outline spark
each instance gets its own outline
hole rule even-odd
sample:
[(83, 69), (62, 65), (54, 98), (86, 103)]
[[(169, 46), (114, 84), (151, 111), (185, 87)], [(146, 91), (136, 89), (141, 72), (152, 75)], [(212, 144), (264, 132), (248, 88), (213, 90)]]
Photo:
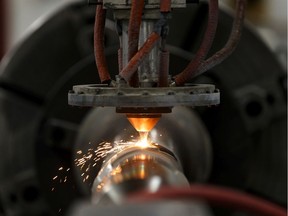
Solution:
[(88, 181), (89, 176), (88, 174), (91, 168), (91, 167), (95, 167), (97, 164), (97, 162), (106, 157), (112, 148), (113, 149), (112, 143), (106, 142), (101, 142), (96, 149), (90, 148), (85, 152), (84, 152), (81, 150), (77, 151), (77, 153), (79, 156), (79, 158), (77, 158), (73, 161), (75, 161), (75, 165), (80, 168), (80, 170), (84, 171), (81, 175), (83, 181), (84, 183), (87, 179)]
[(59, 166), (58, 170), (57, 168), (58, 174), (56, 175), (52, 178), (53, 182), (52, 186), (51, 187), (51, 192), (52, 192), (56, 191), (58, 184), (60, 184), (68, 182), (69, 179), (67, 174), (65, 173), (68, 172), (69, 172), (71, 168), (70, 167), (60, 166)]
[(118, 140), (113, 141), (115, 142), (106, 142), (104, 141), (98, 144), (97, 147), (93, 148), (93, 146), (90, 142), (89, 145), (92, 145), (86, 150), (78, 150), (77, 152), (77, 156), (74, 161), (76, 166), (80, 169), (82, 181), (85, 182), (92, 183), (87, 181), (89, 180), (87, 179), (91, 179), (90, 176), (91, 169), (99, 164), (100, 165), (106, 162), (107, 155), (108, 156), (117, 153), (129, 147), (138, 146), (136, 147), (145, 148), (151, 146), (151, 142), (148, 139), (148, 133), (143, 133), (145, 134), (140, 134), (140, 139), (138, 139), (134, 138), (134, 135), (131, 135), (132, 140), (128, 141), (122, 140), (124, 139)]
[(148, 140), (148, 132), (139, 132), (140, 138), (140, 139), (137, 143), (136, 145), (142, 148), (145, 148), (149, 146), (150, 144), (150, 142)]

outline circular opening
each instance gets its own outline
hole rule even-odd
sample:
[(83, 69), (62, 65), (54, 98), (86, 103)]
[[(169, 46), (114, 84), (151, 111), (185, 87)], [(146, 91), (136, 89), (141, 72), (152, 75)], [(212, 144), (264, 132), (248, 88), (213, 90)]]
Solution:
[(28, 202), (35, 202), (39, 197), (39, 193), (38, 189), (34, 186), (29, 186), (25, 188), (24, 187), (23, 194), (23, 199)]
[(246, 112), (249, 117), (257, 117), (262, 113), (263, 109), (263, 108), (260, 102), (256, 101), (251, 101), (247, 103), (246, 108)]

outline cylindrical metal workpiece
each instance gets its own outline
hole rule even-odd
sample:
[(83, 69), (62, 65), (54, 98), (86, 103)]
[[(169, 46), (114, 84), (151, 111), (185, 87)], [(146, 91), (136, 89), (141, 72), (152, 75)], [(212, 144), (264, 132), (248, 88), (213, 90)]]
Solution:
[[(154, 148), (142, 148), (134, 142), (139, 141), (139, 134), (128, 121), (126, 115), (116, 114), (114, 108), (98, 108), (91, 111), (81, 126), (75, 146), (75, 158), (82, 159), (84, 155), (91, 157), (87, 162), (82, 170), (77, 168), (76, 171), (77, 180), (81, 189), (82, 193), (91, 195), (91, 189), (90, 185), (96, 185), (95, 178), (100, 183), (104, 176), (112, 182), (110, 172), (118, 166), (122, 166), (126, 159), (132, 161), (129, 166), (127, 163), (124, 168), (131, 167), (131, 172), (138, 169), (132, 169), (132, 165), (135, 161), (131, 156), (132, 150), (136, 155), (144, 155), (148, 159), (142, 164), (145, 165), (145, 173), (152, 173), (151, 169), (155, 164), (155, 167), (165, 167), (166, 172), (161, 178), (165, 180), (167, 176), (172, 177), (166, 173), (170, 173), (174, 170), (173, 175), (174, 180), (168, 181), (173, 185), (180, 178), (178, 174), (183, 172), (189, 182), (202, 182), (206, 180), (209, 175), (211, 166), (211, 145), (208, 134), (205, 127), (197, 117), (194, 112), (187, 108), (181, 107), (174, 107), (172, 113), (163, 115), (155, 127), (151, 131), (148, 137), (148, 143), (157, 143), (160, 145), (153, 144)], [(101, 192), (97, 192), (97, 196), (103, 199), (104, 187)], [(152, 175), (148, 175), (146, 180), (151, 179)], [(90, 166), (92, 169), (85, 170)], [(81, 154), (79, 156), (79, 150), (81, 150)], [(107, 174), (103, 174), (105, 169)], [(124, 161), (123, 156), (127, 157)], [(105, 190), (111, 187), (107, 186)], [(110, 169), (109, 173), (106, 168)], [(164, 184), (162, 180), (161, 186)], [(166, 161), (163, 166), (163, 161)], [(90, 178), (86, 179), (87, 175)], [(83, 184), (84, 179), (86, 184)], [(123, 174), (123, 167), (121, 174)], [(100, 169), (102, 174), (100, 176)], [(83, 177), (83, 170), (85, 173)]]
[(137, 146), (132, 146), (126, 148), (107, 159), (94, 182), (92, 190), (92, 200), (95, 204), (112, 203), (121, 204), (128, 198), (130, 193), (146, 190), (146, 191), (155, 192), (162, 186), (182, 186), (189, 185), (176, 160), (172, 153), (162, 147), (156, 145), (144, 148)]

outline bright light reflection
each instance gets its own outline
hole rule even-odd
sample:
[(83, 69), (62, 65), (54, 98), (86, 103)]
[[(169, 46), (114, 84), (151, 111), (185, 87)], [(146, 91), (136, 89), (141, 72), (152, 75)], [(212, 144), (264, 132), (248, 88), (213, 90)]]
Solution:
[(159, 176), (156, 176), (152, 177), (149, 183), (149, 191), (152, 192), (156, 192), (159, 188), (161, 184), (161, 178)]
[(148, 140), (148, 132), (139, 132), (140, 136), (140, 137), (139, 141), (135, 144), (141, 148), (146, 148), (150, 146), (150, 142)]

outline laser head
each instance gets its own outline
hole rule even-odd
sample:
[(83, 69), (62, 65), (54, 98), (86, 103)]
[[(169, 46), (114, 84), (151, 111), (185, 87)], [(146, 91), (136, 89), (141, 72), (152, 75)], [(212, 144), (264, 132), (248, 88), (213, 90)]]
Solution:
[(161, 116), (161, 114), (127, 114), (127, 117), (129, 121), (135, 129), (139, 132), (149, 132), (152, 130), (159, 120)]

